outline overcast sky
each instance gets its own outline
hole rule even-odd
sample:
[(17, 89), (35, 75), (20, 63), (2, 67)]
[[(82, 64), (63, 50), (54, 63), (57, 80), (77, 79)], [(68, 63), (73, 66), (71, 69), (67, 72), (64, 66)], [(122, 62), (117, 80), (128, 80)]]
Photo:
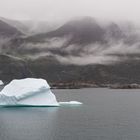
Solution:
[(67, 19), (79, 16), (92, 16), (101, 19), (122, 20), (131, 20), (136, 22), (140, 22), (140, 0), (0, 0), (0, 16), (15, 19), (23, 19), (44, 20), (51, 20), (51, 21)]

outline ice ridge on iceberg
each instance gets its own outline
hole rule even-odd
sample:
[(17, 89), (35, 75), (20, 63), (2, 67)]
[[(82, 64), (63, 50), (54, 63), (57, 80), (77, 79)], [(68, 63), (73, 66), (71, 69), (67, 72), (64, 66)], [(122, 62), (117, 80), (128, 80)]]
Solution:
[(46, 80), (42, 79), (28, 78), (25, 79), (15, 80), (12, 81), (6, 86), (4, 88), (0, 93), (0, 105), (9, 106), (59, 106), (59, 104), (56, 99), (55, 95), (51, 92), (50, 87)]

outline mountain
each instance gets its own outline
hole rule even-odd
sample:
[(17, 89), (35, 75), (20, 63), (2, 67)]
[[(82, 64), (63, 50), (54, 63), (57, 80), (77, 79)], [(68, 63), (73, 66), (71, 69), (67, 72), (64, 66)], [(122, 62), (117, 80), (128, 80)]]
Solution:
[(8, 55), (0, 54), (0, 79), (5, 82), (9, 82), (13, 79), (19, 79), (29, 77), (33, 76), (32, 75), (28, 67), (26, 62), (20, 58), (15, 57)]
[(0, 20), (4, 21), (6, 23), (14, 27), (19, 30), (19, 31), (23, 33), (27, 36), (29, 36), (41, 33), (48, 32), (49, 32), (57, 28), (58, 25), (53, 23), (50, 23), (46, 21), (41, 21), (25, 20), (17, 20), (11, 19), (0, 17)]
[(23, 35), (18, 29), (12, 26), (1, 20), (0, 21), (0, 38), (13, 38), (18, 36), (18, 37), (22, 35)]
[[(10, 48), (13, 50), (17, 51), (19, 51), (17, 53), (19, 54), (24, 52), (29, 54), (29, 52), (41, 53), (42, 52), (50, 52), (55, 53), (59, 55), (66, 55), (70, 53), (76, 55), (78, 55), (78, 53), (82, 52), (84, 48), (86, 48), (87, 45), (94, 44), (106, 44), (107, 42), (105, 36), (106, 34), (105, 29), (100, 26), (94, 19), (95, 18), (86, 17), (79, 19), (70, 21), (61, 26), (57, 29), (53, 31), (45, 33), (43, 33), (22, 38), (18, 38), (11, 40)], [(73, 49), (70, 48), (74, 45)], [(21, 49), (19, 49), (17, 50), (17, 47)], [(71, 52), (68, 51), (71, 50)]]
[(87, 44), (96, 42), (100, 42), (104, 41), (104, 34), (105, 34), (104, 30), (94, 19), (89, 17), (86, 17), (81, 19), (75, 20), (73, 20), (66, 23), (57, 29), (51, 32), (41, 34), (29, 37), (28, 40), (33, 41), (42, 41), (46, 39), (46, 38), (63, 37), (67, 36), (66, 37), (70, 35), (71, 37), (71, 39), (69, 41), (70, 44)]
[(114, 40), (112, 41), (120, 41), (122, 39), (126, 38), (126, 34), (125, 33), (119, 26), (120, 25), (116, 25), (118, 24), (111, 22), (113, 23), (108, 24), (110, 25), (105, 26), (106, 34), (106, 38), (110, 38)]
[[(127, 23), (123, 26), (113, 22), (104, 25), (98, 22), (94, 18), (86, 17), (80, 19), (74, 20), (67, 22), (58, 28), (50, 32), (40, 33), (36, 35), (17, 37), (11, 40), (5, 45), (4, 45), (0, 51), (7, 54), (22, 58), (27, 64), (28, 68), (32, 73), (34, 77), (40, 77), (45, 79), (49, 81), (50, 83), (59, 85), (59, 83), (78, 84), (88, 83), (89, 84), (103, 86), (103, 85), (114, 84), (136, 83), (140, 84), (140, 78), (139, 73), (140, 65), (140, 35), (137, 30), (138, 29), (127, 27)], [(8, 67), (5, 69), (9, 69)]]
[(6, 23), (15, 28), (24, 34), (27, 35), (29, 34), (29, 30), (28, 32), (29, 29), (21, 22), (17, 20), (11, 19), (0, 17), (0, 20), (4, 21)]
[(105, 55), (105, 56), (110, 57), (114, 56), (118, 58), (120, 54), (122, 55), (120, 46), (121, 47), (127, 51), (122, 54), (126, 53), (126, 54), (131, 52), (129, 51), (134, 51), (136, 54), (136, 52), (134, 48), (138, 49), (138, 43), (139, 45), (140, 35), (134, 32), (136, 31), (134, 30), (130, 32), (127, 32), (127, 29), (123, 30), (118, 24), (112, 22), (104, 26), (98, 22), (93, 18), (89, 17), (86, 17), (75, 20), (72, 20), (66, 23), (53, 31), (48, 32), (30, 36), (18, 37), (15, 38), (10, 40), (7, 45), (4, 45), (4, 49), (3, 50), (5, 49), (4, 53), (12, 54), (16, 55), (16, 54), (24, 56), (28, 55), (29, 56), (38, 57), (43, 55), (44, 56), (50, 54), (56, 56), (60, 56), (67, 59), (67, 57), (71, 57), (73, 59), (72, 57), (82, 57), (93, 56), (92, 59), (101, 56), (101, 57)]
[(53, 58), (42, 58), (34, 60), (28, 61), (29, 69), (33, 72), (34, 76), (39, 78), (39, 77), (47, 79), (52, 85), (54, 84), (58, 86), (60, 84), (61, 86), (61, 82), (64, 86), (74, 84), (78, 85), (82, 85), (84, 83), (88, 84), (101, 86), (105, 86), (113, 84), (130, 84), (135, 83), (140, 84), (140, 77), (139, 72), (140, 66), (139, 61), (129, 61), (117, 63), (115, 63), (112, 65), (103, 65), (98, 64), (86, 65), (67, 65), (60, 63), (56, 60)]
[(48, 20), (41, 21), (27, 20), (21, 20), (23, 21), (19, 21), (27, 28), (28, 33), (27, 31), (27, 35), (34, 35), (42, 33), (46, 33), (56, 29), (59, 25), (59, 24), (51, 22), (46, 21)]

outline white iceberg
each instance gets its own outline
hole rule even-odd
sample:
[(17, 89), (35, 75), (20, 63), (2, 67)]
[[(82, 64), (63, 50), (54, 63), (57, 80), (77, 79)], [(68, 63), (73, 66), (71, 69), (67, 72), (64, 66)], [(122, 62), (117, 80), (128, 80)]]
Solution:
[(4, 88), (0, 93), (0, 105), (5, 106), (59, 106), (59, 104), (56, 99), (55, 95), (51, 92), (50, 87), (47, 82), (47, 81), (43, 79), (27, 78), (26, 79), (16, 80), (11, 81), (8, 85), (4, 87)]

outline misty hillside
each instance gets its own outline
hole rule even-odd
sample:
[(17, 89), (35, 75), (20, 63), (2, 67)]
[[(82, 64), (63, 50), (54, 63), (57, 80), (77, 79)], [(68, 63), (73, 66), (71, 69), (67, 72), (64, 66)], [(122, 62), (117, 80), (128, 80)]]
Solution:
[(56, 24), (50, 23), (46, 21), (40, 21), (24, 20), (14, 20), (6, 18), (0, 17), (0, 21), (1, 20), (17, 29), (21, 32), (25, 34), (27, 36), (29, 36), (41, 33), (52, 31), (52, 30), (57, 28), (58, 25)]
[(19, 36), (23, 35), (22, 34), (18, 29), (12, 26), (1, 20), (0, 21), (0, 38), (11, 38)]
[(55, 29), (60, 25), (56, 23), (48, 22), (47, 20), (45, 21), (46, 20), (42, 21), (37, 21), (27, 20), (23, 20), (21, 21), (20, 21), (24, 26), (25, 27), (27, 28), (26, 33), (28, 35), (36, 35), (36, 34), (49, 32)]
[(22, 78), (31, 77), (31, 73), (28, 67), (26, 62), (23, 60), (19, 58), (15, 57), (14, 57), (7, 55), (0, 54), (0, 79), (4, 81), (5, 82), (9, 82), (13, 79), (18, 79)]
[[(93, 18), (89, 17), (85, 17), (77, 20), (70, 21), (66, 23), (57, 29), (53, 31), (36, 35), (31, 36), (26, 38), (17, 38), (11, 41), (10, 49), (11, 47), (12, 49), (16, 48), (17, 53), (24, 53), (35, 54), (43, 52), (50, 52), (55, 53), (59, 55), (70, 55), (68, 54), (74, 55), (78, 55), (89, 48), (89, 47), (94, 49), (95, 47), (95, 50), (98, 45), (102, 48), (110, 46), (110, 43), (124, 39), (126, 37), (124, 32), (120, 29), (118, 25), (114, 23), (110, 23), (107, 27), (103, 27)], [(21, 49), (17, 50), (17, 47)]]
[(17, 29), (21, 32), (25, 34), (25, 35), (29, 34), (28, 28), (21, 22), (17, 20), (8, 19), (6, 18), (0, 17), (1, 20), (13, 27)]
[(29, 61), (28, 60), (29, 66), (34, 75), (39, 78), (40, 77), (45, 78), (51, 83), (58, 83), (56, 84), (63, 83), (73, 83), (77, 84), (80, 83), (84, 83), (93, 84), (101, 86), (111, 84), (127, 84), (136, 83), (140, 84), (140, 76), (139, 72), (140, 68), (140, 64), (139, 61), (131, 61), (123, 62), (111, 65), (103, 65), (98, 64), (86, 65), (67, 65), (60, 63), (56, 60), (53, 58), (41, 58), (34, 61)]
[(77, 20), (70, 21), (66, 23), (59, 28), (54, 31), (47, 33), (37, 35), (30, 37), (31, 41), (41, 41), (46, 39), (47, 38), (60, 37), (71, 36), (71, 40), (70, 38), (69, 43), (74, 44), (87, 44), (95, 42), (102, 42), (104, 40), (104, 36), (105, 32), (104, 29), (102, 29), (94, 19), (89, 17), (88, 17)]
[[(124, 31), (120, 26), (115, 23), (112, 22), (107, 24), (106, 26), (101, 26), (103, 25), (99, 23), (93, 18), (89, 17), (85, 17), (77, 20), (70, 21), (66, 23), (57, 29), (53, 31), (49, 32), (22, 38), (17, 38), (10, 41), (10, 45), (7, 46), (8, 50), (12, 49), (13, 52), (14, 50), (14, 54), (16, 53), (22, 55), (29, 55), (34, 57), (38, 57), (38, 55), (44, 56), (47, 55), (55, 54), (55, 57), (62, 57), (62, 59), (60, 60), (67, 61), (68, 57), (72, 58), (73, 61), (73, 56), (78, 56), (75, 58), (79, 59), (84, 56), (96, 57), (100, 56), (101, 60), (103, 55), (107, 55), (107, 59), (112, 57), (112, 55), (117, 55), (111, 60), (117, 59), (118, 54), (119, 55), (129, 55), (131, 50), (134, 51), (136, 50), (132, 48), (138, 48), (139, 41), (140, 37), (140, 33), (136, 33), (136, 30), (132, 30), (131, 32), (127, 32), (130, 31), (126, 27)], [(87, 58), (84, 60), (88, 61)], [(63, 57), (64, 56), (69, 56), (67, 57)], [(122, 49), (124, 50), (122, 53)], [(96, 61), (92, 63), (96, 63)], [(89, 64), (91, 63), (93, 62), (89, 62)], [(125, 51), (126, 48), (126, 53)]]
[[(34, 77), (41, 77), (47, 79), (52, 83), (90, 83), (100, 85), (104, 84), (127, 83), (140, 83), (139, 71), (140, 67), (140, 32), (133, 26), (130, 27), (127, 23), (123, 26), (113, 22), (106, 24), (101, 23), (93, 18), (89, 17), (86, 17), (75, 20), (72, 20), (64, 24), (58, 28), (52, 31), (31, 36), (26, 37), (22, 37), (18, 36), (2, 44), (0, 49), (1, 53), (21, 58), (27, 62), (28, 66)], [(9, 75), (10, 79), (12, 78), (12, 74)], [(2, 76), (0, 73), (0, 77)]]

